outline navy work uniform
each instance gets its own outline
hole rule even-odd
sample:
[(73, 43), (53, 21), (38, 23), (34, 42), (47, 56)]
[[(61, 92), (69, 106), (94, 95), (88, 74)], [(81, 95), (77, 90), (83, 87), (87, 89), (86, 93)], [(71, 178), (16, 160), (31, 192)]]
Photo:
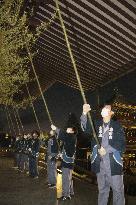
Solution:
[(19, 137), (17, 137), (14, 145), (15, 157), (15, 164), (18, 169), (20, 168), (20, 150), (21, 152), (20, 145), (20, 141)]
[(23, 137), (20, 141), (20, 171), (24, 171), (25, 170), (26, 160), (27, 162), (26, 148), (27, 142), (25, 138)]
[(65, 132), (58, 129), (56, 131), (58, 135), (58, 139), (62, 141), (63, 142), (62, 155), (62, 196), (64, 200), (68, 198), (70, 199), (72, 195), (74, 195), (73, 185), (72, 174), (72, 170), (73, 172), (75, 158), (76, 150), (77, 139), (76, 134), (70, 133)]
[[(104, 147), (106, 151), (106, 155), (102, 156), (100, 156), (98, 152), (97, 145), (94, 139), (92, 139), (92, 152), (91, 165), (92, 171), (96, 173), (97, 177), (98, 186), (99, 192), (98, 201), (98, 205), (106, 205), (108, 202), (109, 192), (111, 186), (113, 193), (113, 205), (124, 205), (125, 203), (124, 193), (123, 176), (123, 169), (122, 154), (125, 150), (125, 139), (124, 132), (122, 127), (118, 121), (114, 121), (111, 119), (109, 123), (104, 123), (103, 120), (99, 121), (98, 121), (94, 124), (99, 141), (102, 147)], [(83, 130), (89, 132), (91, 131), (87, 120), (87, 116), (83, 114), (81, 117), (81, 125)]]
[(55, 186), (56, 186), (57, 178), (57, 170), (56, 159), (58, 155), (59, 149), (57, 140), (55, 135), (51, 137), (50, 137), (48, 141), (47, 148), (47, 175), (48, 185), (52, 187)]
[(29, 150), (29, 175), (35, 178), (38, 177), (39, 173), (38, 172), (38, 159), (40, 148), (40, 143), (39, 139), (31, 139)]

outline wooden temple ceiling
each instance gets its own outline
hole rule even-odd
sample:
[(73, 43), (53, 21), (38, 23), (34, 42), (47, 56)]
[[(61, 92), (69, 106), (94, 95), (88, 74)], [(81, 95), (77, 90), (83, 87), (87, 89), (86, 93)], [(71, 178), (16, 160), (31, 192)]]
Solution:
[[(67, 31), (68, 36), (76, 63), (81, 79), (84, 90), (93, 90), (111, 81), (136, 69), (136, 1), (132, 0), (60, 0), (59, 3), (61, 12)], [(38, 39), (35, 45), (35, 49), (39, 51), (34, 61), (37, 74), (38, 74), (42, 89), (45, 90), (55, 82), (60, 82), (78, 90), (78, 86), (64, 37), (64, 35), (58, 17), (56, 17), (46, 31), (43, 32)], [(56, 8), (55, 4), (55, 0), (51, 0), (49, 1), (39, 1), (39, 3), (32, 21), (35, 25), (41, 22), (49, 22), (49, 21), (55, 12)], [(33, 94), (38, 93), (38, 87), (31, 85)]]

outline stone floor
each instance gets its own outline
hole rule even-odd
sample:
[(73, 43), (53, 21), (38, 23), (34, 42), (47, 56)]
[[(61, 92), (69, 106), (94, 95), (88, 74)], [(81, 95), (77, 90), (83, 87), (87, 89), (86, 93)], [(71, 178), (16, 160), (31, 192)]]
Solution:
[[(74, 178), (75, 197), (70, 201), (66, 201), (64, 202), (56, 199), (61, 196), (61, 174), (58, 174), (58, 180), (57, 189), (50, 189), (47, 187), (46, 178), (46, 171), (41, 169), (39, 179), (36, 180), (29, 178), (26, 174), (20, 173), (11, 167), (13, 167), (13, 162), (11, 159), (5, 158), (0, 158), (0, 205), (59, 205), (63, 204), (68, 205), (97, 205), (97, 186), (96, 186), (84, 181), (77, 178)], [(136, 203), (136, 197), (131, 197), (126, 196), (127, 205), (135, 205)], [(110, 200), (109, 204), (111, 205), (112, 203)]]

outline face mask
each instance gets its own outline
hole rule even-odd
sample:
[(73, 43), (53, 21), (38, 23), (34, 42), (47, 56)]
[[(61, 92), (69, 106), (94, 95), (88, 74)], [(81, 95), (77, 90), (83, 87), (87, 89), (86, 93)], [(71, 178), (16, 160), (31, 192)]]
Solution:
[(109, 115), (109, 109), (105, 108), (103, 108), (101, 112), (102, 117), (105, 118), (103, 117), (108, 117)]

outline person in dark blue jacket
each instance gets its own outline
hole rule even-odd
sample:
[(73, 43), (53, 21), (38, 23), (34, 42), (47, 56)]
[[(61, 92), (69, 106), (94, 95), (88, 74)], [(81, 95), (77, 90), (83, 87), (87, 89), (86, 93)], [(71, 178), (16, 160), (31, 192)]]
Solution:
[(51, 130), (50, 132), (50, 136), (47, 143), (47, 175), (48, 185), (51, 189), (52, 188), (56, 187), (57, 179), (57, 168), (56, 161), (59, 151), (59, 145), (57, 140), (55, 131)]
[[(94, 122), (94, 124), (97, 136), (101, 146), (99, 149), (93, 137), (92, 142), (92, 154), (91, 163), (92, 171), (96, 173), (97, 177), (98, 187), (99, 192), (98, 201), (98, 205), (107, 205), (108, 201), (109, 194), (110, 188), (111, 186), (113, 193), (113, 204), (116, 205), (124, 205), (125, 203), (124, 193), (123, 174), (123, 166), (122, 155), (125, 150), (125, 137), (123, 129), (119, 122), (117, 121), (112, 120), (112, 116), (114, 113), (112, 109), (111, 105), (108, 104), (103, 107), (101, 112), (102, 120)], [(89, 122), (88, 124), (87, 114), (91, 109), (89, 104), (84, 104), (83, 107), (83, 113), (81, 117), (81, 126), (84, 131), (88, 131), (87, 130), (91, 133), (91, 128)]]
[(32, 134), (32, 138), (29, 146), (30, 146), (28, 150), (29, 152), (29, 175), (34, 178), (37, 179), (39, 174), (38, 171), (38, 159), (40, 148), (40, 140), (38, 139), (40, 135), (41, 134), (37, 131), (33, 131)]
[(20, 172), (24, 172), (25, 170), (25, 165), (27, 160), (27, 156), (25, 152), (26, 150), (26, 142), (27, 144), (26, 139), (26, 135), (25, 134), (23, 135), (22, 136), (19, 141), (20, 146), (19, 161), (20, 161), (19, 170)]
[(56, 131), (55, 132), (57, 133), (58, 137), (58, 139), (62, 141), (63, 142), (62, 155), (62, 191), (62, 199), (63, 201), (68, 199), (69, 201), (71, 198), (74, 194), (73, 186), (72, 173), (74, 166), (75, 157), (76, 151), (77, 139), (76, 132), (77, 132), (76, 128), (72, 125), (68, 125), (68, 128), (67, 126), (66, 131), (63, 131), (59, 129), (53, 125), (51, 125), (51, 129)]
[(20, 170), (20, 166), (21, 156), (21, 143), (22, 137), (20, 134), (16, 139), (15, 143), (13, 147), (14, 147), (15, 155), (15, 167), (13, 168), (18, 168), (16, 169)]

